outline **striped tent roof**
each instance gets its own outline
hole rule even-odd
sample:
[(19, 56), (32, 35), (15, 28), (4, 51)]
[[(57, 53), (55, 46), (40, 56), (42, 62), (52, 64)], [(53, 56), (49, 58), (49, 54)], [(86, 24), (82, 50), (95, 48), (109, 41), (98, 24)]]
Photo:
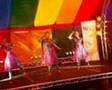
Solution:
[[(95, 16), (101, 15), (102, 10), (104, 5), (104, 1), (106, 0), (0, 0), (0, 28), (7, 28), (24, 27), (34, 27), (57, 26), (73, 25), (77, 25), (80, 24), (81, 21), (90, 20), (90, 19), (94, 19), (97, 17)], [(108, 10), (106, 11), (111, 12), (112, 9), (109, 9), (112, 7), (111, 3)], [(111, 16), (112, 16), (112, 13), (109, 13), (106, 15)]]

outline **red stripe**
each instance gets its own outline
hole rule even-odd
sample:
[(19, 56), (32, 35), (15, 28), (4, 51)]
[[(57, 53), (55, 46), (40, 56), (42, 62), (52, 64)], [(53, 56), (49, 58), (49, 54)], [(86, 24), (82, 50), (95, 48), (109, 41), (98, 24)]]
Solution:
[(80, 24), (81, 21), (87, 21), (85, 20), (95, 19), (96, 16), (100, 15), (102, 10), (103, 4), (104, 1), (102, 0), (83, 0), (83, 2), (79, 10), (75, 20), (74, 19), (74, 24), (77, 24), (75, 25)]

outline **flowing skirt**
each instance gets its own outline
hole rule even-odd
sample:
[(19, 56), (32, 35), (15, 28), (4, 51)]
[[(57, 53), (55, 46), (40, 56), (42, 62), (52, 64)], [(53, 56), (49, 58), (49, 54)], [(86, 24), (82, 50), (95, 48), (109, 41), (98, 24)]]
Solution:
[(55, 50), (47, 50), (49, 51), (45, 51), (43, 55), (43, 58), (45, 65), (49, 66), (54, 65), (56, 65), (58, 63), (57, 59), (57, 55)]
[(78, 62), (78, 60), (86, 60), (86, 55), (87, 57), (86, 52), (83, 46), (81, 44), (79, 45), (74, 49), (74, 53), (73, 58), (74, 62)]
[(14, 68), (18, 68), (17, 67), (21, 68), (22, 66), (17, 58), (14, 54), (9, 51), (6, 53), (6, 55), (4, 65), (5, 72), (6, 71), (10, 71)]

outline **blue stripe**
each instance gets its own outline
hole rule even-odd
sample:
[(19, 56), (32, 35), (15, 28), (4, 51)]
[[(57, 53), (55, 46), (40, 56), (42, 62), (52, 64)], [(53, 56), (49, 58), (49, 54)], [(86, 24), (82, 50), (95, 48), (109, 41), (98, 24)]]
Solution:
[(11, 4), (11, 0), (0, 0), (0, 28), (7, 28), (9, 23), (10, 13)]

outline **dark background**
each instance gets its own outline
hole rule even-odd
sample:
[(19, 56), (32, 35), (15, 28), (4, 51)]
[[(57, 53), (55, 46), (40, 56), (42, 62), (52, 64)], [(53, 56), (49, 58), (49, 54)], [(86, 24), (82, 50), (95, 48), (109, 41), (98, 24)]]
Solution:
[(60, 28), (56, 28), (52, 29), (53, 36), (53, 40), (54, 39), (56, 44), (61, 48), (58, 52), (58, 57), (63, 57), (68, 56), (70, 55), (66, 55), (66, 52), (69, 52), (73, 50), (72, 45), (72, 40), (68, 39), (68, 37), (73, 30), (77, 30), (80, 31), (81, 34), (81, 30), (80, 26), (75, 27), (77, 26), (70, 26), (72, 27)]

